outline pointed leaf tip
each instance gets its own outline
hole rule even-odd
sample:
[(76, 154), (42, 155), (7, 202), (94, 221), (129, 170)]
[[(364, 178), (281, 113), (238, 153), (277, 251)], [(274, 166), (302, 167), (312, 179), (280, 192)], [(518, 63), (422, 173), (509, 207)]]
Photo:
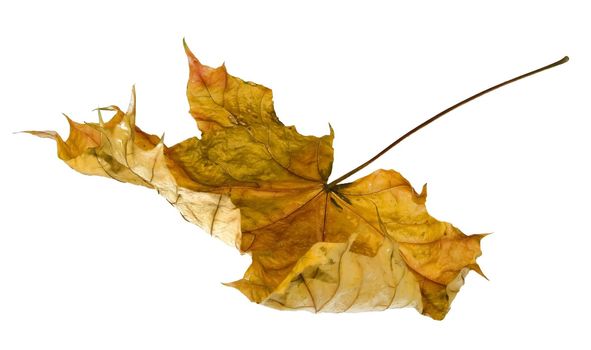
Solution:
[(490, 281), (490, 280), (484, 273), (481, 268), (478, 264), (472, 264), (472, 265), (468, 267), (473, 271), (474, 271), (484, 278), (488, 281)]
[(104, 125), (104, 121), (102, 117), (102, 114), (101, 109), (97, 108), (98, 109), (95, 109), (98, 113), (99, 124), (102, 128)]
[(200, 64), (199, 60), (196, 57), (190, 49), (184, 38), (183, 39), (183, 46), (186, 54), (188, 58), (190, 63), (193, 62)]
[(133, 84), (132, 87), (131, 92), (131, 96), (127, 111), (127, 114), (135, 114), (136, 110), (136, 93), (135, 84)]
[(49, 130), (42, 131), (28, 130), (23, 130), (25, 131), (20, 131), (15, 133), (24, 133), (28, 134), (42, 138), (49, 138), (55, 140), (59, 139), (59, 135), (55, 131)]

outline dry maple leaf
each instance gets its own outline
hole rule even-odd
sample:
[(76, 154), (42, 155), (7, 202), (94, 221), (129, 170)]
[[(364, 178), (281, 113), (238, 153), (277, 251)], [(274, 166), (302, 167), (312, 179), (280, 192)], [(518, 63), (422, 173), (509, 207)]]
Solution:
[[(341, 184), (343, 180), (368, 164), (406, 137), (456, 107), (511, 81), (484, 91), (437, 115), (411, 131), (364, 164), (328, 184), (333, 158), (333, 133), (320, 137), (300, 135), (293, 126), (284, 126), (274, 113), (271, 89), (227, 74), (225, 66), (211, 68), (201, 64), (185, 45), (190, 71), (187, 93), (191, 113), (202, 133), (201, 138), (194, 137), (168, 148), (159, 137), (145, 133), (135, 124), (135, 90), (128, 110), (124, 112), (115, 106), (99, 109), (99, 123), (79, 124), (68, 118), (70, 134), (66, 142), (54, 131), (26, 131), (32, 134), (57, 140), (59, 158), (75, 170), (88, 175), (98, 175), (155, 189), (180, 211), (185, 219), (252, 257), (252, 263), (241, 280), (226, 284), (238, 289), (252, 301), (280, 309), (304, 309), (320, 312), (366, 311), (410, 306), (435, 319), (443, 319), (470, 269), (482, 274), (477, 262), (482, 235), (466, 235), (449, 223), (439, 221), (428, 214), (425, 206), (426, 188), (419, 195), (400, 174), (392, 170), (378, 170), (351, 183)], [(115, 111), (114, 117), (106, 123), (102, 120), (100, 110)], [(538, 72), (534, 71), (513, 80)]]

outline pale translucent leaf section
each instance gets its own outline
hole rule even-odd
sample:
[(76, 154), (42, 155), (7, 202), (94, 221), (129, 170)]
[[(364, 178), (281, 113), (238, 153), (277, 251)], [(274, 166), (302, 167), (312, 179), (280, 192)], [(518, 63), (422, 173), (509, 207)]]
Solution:
[(78, 124), (68, 119), (70, 126), (70, 136), (65, 142), (55, 131), (27, 131), (36, 136), (57, 140), (58, 156), (75, 170), (87, 175), (98, 175), (155, 189), (180, 211), (186, 220), (200, 227), (212, 235), (235, 247), (240, 247), (240, 210), (233, 205), (228, 194), (203, 192), (188, 190), (179, 186), (170, 169), (174, 164), (168, 161), (164, 153), (166, 147), (160, 138), (145, 133), (135, 126), (135, 91), (133, 91), (131, 103), (127, 112), (123, 112), (116, 105), (101, 109), (115, 112), (113, 118), (104, 124), (101, 117), (99, 123)]

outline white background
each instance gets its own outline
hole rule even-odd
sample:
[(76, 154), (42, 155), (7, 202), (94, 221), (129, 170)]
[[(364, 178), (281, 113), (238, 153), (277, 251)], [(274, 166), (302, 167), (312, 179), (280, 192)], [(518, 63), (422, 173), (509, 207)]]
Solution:
[[(63, 1), (3, 3), (0, 7), (0, 60), (2, 216), (0, 223), (0, 349), (91, 349), (332, 348), (415, 348), (494, 349), (509, 347), (589, 348), (589, 258), (590, 139), (591, 23), (583, 1), (494, 1), (488, 5), (471, 1), (359, 2), (230, 2), (213, 0), (130, 4), (119, 1)], [(483, 241), (484, 255), (478, 260), (490, 281), (471, 273), (444, 321), (436, 322), (410, 309), (354, 314), (319, 314), (275, 311), (249, 302), (238, 292), (219, 283), (240, 279), (250, 260), (189, 224), (156, 192), (106, 179), (79, 175), (57, 159), (54, 143), (12, 131), (53, 129), (68, 134), (63, 112), (80, 121), (96, 121), (95, 107), (115, 104), (126, 108), (133, 83), (138, 93), (138, 124), (148, 132), (165, 135), (169, 146), (197, 133), (184, 96), (188, 70), (181, 42), (183, 36), (203, 63), (216, 66), (225, 61), (231, 74), (272, 87), (279, 118), (306, 134), (324, 134), (330, 121), (336, 132), (333, 179), (369, 158), (404, 132), (446, 107), (486, 87), (570, 55), (571, 62), (495, 92), (465, 106), (413, 136), (369, 167), (362, 175), (379, 168), (393, 168), (403, 173), (417, 189), (429, 182), (428, 208), (435, 217), (453, 223), (467, 233), (495, 232)]]

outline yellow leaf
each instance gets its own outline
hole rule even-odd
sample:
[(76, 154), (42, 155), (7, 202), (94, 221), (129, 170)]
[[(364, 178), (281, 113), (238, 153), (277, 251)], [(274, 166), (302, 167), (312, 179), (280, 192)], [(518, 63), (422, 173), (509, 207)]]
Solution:
[(114, 106), (102, 109), (116, 112), (109, 122), (79, 124), (70, 120), (70, 137), (65, 141), (55, 132), (28, 131), (32, 134), (57, 140), (58, 157), (80, 173), (103, 176), (155, 189), (180, 211), (184, 218), (231, 245), (252, 256), (252, 263), (241, 279), (227, 284), (238, 289), (251, 300), (277, 309), (306, 309), (317, 312), (334, 312), (379, 310), (410, 306), (435, 319), (444, 318), (469, 269), (482, 273), (475, 260), (480, 254), (481, 235), (467, 236), (449, 223), (438, 221), (428, 214), (425, 207), (426, 189), (419, 195), (397, 171), (380, 170), (348, 184), (327, 185), (333, 161), (333, 131), (322, 137), (300, 135), (294, 126), (284, 126), (275, 114), (271, 89), (227, 74), (225, 66), (211, 68), (204, 65), (185, 47), (189, 61), (190, 75), (187, 90), (191, 113), (201, 131), (201, 138), (193, 137), (168, 148), (160, 138), (143, 132), (135, 125), (135, 91), (126, 113)]

